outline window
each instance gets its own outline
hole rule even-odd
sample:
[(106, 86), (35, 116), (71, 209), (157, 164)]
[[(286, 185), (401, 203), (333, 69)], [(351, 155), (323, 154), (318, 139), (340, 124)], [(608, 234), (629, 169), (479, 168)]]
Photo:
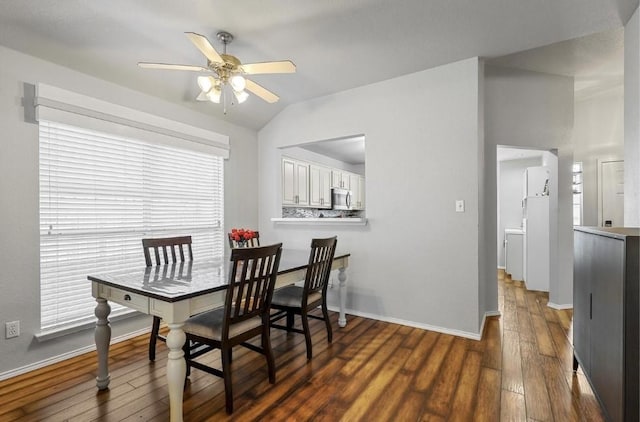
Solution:
[(572, 168), (573, 176), (573, 225), (582, 225), (583, 197), (583, 191), (582, 164), (581, 162), (574, 163)]
[[(223, 223), (223, 158), (212, 154), (178, 146), (133, 139), (70, 125), (40, 120), (40, 259), (41, 281), (41, 331), (50, 331), (94, 321), (95, 301), (86, 275), (98, 274), (130, 265), (145, 265), (140, 238), (173, 235), (193, 235), (194, 259), (220, 257), (224, 254)], [(131, 311), (112, 303), (112, 316)]]

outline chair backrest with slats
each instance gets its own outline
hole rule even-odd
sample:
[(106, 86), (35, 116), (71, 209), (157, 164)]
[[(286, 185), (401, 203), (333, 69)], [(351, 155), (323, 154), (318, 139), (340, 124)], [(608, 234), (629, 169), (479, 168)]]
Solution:
[(143, 248), (146, 266), (150, 266), (180, 262), (193, 261), (192, 248), (192, 240), (191, 236), (181, 236), (178, 237), (142, 239)]
[[(259, 233), (258, 231), (253, 231), (254, 236), (253, 238), (246, 241), (246, 246), (249, 247), (256, 247), (260, 246)], [(229, 243), (230, 248), (233, 249), (238, 247), (238, 242), (233, 239), (232, 237), (232, 233), (228, 233), (228, 237)]]
[(225, 320), (222, 331), (222, 339), (228, 338), (232, 325), (257, 316), (263, 317), (263, 323), (268, 323), (269, 309), (277, 275), (281, 253), (282, 243), (272, 245), (252, 248), (237, 248), (232, 250), (230, 260), (229, 283), (225, 303)]
[(323, 295), (326, 290), (337, 243), (337, 237), (323, 239), (312, 239), (310, 255), (305, 280), (303, 297), (304, 305), (306, 305), (306, 300), (310, 292), (317, 291), (322, 291)]

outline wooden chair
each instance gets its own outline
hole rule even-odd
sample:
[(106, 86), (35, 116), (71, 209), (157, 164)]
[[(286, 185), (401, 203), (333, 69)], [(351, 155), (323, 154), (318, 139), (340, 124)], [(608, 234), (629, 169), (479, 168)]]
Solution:
[[(332, 343), (332, 331), (326, 303), (326, 292), (337, 241), (336, 237), (325, 239), (313, 239), (311, 243), (311, 249), (308, 266), (303, 286), (286, 286), (275, 291), (271, 306), (276, 312), (271, 315), (272, 327), (305, 334), (307, 359), (312, 359), (312, 351), (311, 334), (309, 328), (308, 318), (324, 320), (327, 330), (328, 342)], [(293, 327), (294, 318), (296, 314), (301, 316), (303, 331)], [(307, 313), (319, 306), (321, 306), (323, 316), (321, 317)], [(287, 316), (286, 326), (279, 325), (273, 323)]]
[[(269, 322), (269, 310), (277, 275), (281, 252), (281, 244), (251, 248), (236, 248), (231, 251), (229, 278), (224, 307), (194, 316), (187, 320), (183, 328), (187, 337), (184, 349), (188, 375), (193, 367), (224, 379), (226, 410), (230, 415), (233, 411), (233, 402), (231, 368), (232, 348), (239, 344), (264, 355), (267, 361), (269, 382), (275, 384), (275, 361), (270, 343)], [(221, 349), (222, 370), (208, 366), (194, 359), (214, 349)], [(248, 339), (261, 335), (261, 347), (248, 343)], [(189, 341), (206, 345), (198, 350), (189, 350)]]
[[(246, 246), (251, 247), (255, 247), (260, 246), (259, 236), (259, 232), (258, 231), (254, 231), (254, 236), (252, 239), (248, 240)], [(228, 237), (229, 243), (230, 248), (233, 249), (238, 247), (238, 242), (234, 241), (232, 237), (232, 233), (228, 233)]]
[[(193, 261), (192, 248), (192, 240), (191, 236), (183, 236), (181, 237), (158, 238), (152, 239), (142, 239), (142, 243), (146, 266), (149, 267), (154, 265), (158, 265), (172, 263), (180, 262)], [(153, 315), (153, 321), (150, 338), (149, 349), (149, 360), (154, 361), (155, 359), (156, 344), (158, 339), (166, 343), (166, 338), (159, 334), (159, 330), (161, 318)]]

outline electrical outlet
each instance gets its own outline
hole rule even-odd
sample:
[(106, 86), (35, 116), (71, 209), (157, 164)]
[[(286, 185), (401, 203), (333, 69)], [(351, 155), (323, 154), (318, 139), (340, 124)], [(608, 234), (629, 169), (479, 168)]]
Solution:
[(13, 322), (8, 322), (5, 324), (6, 336), (7, 339), (17, 337), (20, 335), (20, 321), (11, 321)]

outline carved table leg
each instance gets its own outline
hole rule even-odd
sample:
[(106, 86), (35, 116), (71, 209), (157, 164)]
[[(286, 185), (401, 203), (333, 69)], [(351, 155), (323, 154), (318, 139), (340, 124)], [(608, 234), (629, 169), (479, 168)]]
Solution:
[(345, 327), (347, 323), (345, 312), (346, 302), (346, 290), (345, 286), (347, 278), (345, 270), (345, 266), (341, 268), (339, 268), (339, 272), (338, 276), (339, 282), (339, 301), (340, 299), (338, 325), (341, 327)]
[(97, 305), (94, 312), (97, 319), (94, 337), (98, 356), (98, 374), (96, 378), (97, 386), (99, 390), (103, 390), (107, 389), (110, 382), (110, 377), (108, 367), (108, 359), (109, 345), (111, 337), (111, 328), (109, 324), (108, 316), (110, 313), (111, 309), (106, 299), (96, 297)]
[(186, 335), (182, 329), (183, 323), (169, 323), (168, 325), (170, 330), (166, 338), (166, 342), (167, 346), (170, 350), (168, 355), (167, 368), (167, 375), (170, 403), (170, 420), (173, 422), (178, 422), (182, 421), (183, 411), (183, 392), (186, 374), (186, 363), (184, 357), (183, 346), (186, 341)]

